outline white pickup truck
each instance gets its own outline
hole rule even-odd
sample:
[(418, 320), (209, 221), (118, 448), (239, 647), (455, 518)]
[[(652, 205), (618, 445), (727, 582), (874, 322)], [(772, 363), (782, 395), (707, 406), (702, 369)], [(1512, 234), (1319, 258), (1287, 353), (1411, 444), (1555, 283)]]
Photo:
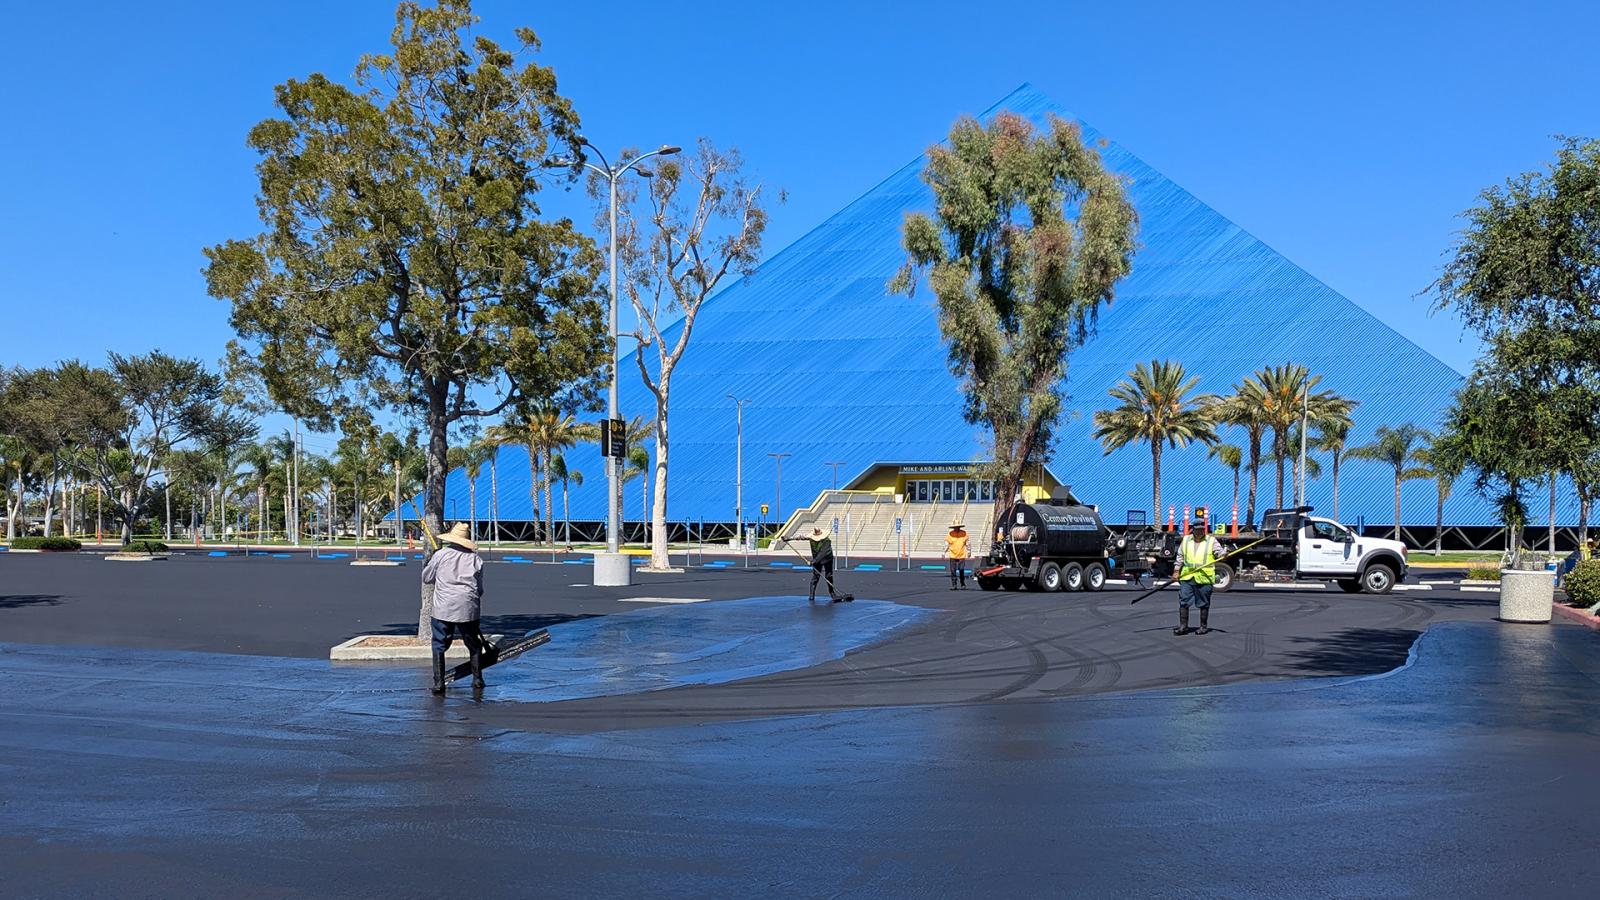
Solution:
[(1407, 547), (1400, 541), (1359, 535), (1332, 519), (1311, 516), (1311, 506), (1268, 511), (1263, 515), (1262, 530), (1233, 537), (1218, 537), (1225, 553), (1238, 553), (1217, 566), (1217, 589), (1225, 590), (1235, 581), (1260, 582), (1300, 580), (1335, 581), (1345, 592), (1388, 593), (1407, 573)]

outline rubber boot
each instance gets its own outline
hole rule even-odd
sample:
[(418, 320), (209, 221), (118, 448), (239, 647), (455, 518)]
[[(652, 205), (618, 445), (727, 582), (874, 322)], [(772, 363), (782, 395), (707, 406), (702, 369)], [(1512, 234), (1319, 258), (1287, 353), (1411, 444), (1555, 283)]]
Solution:
[(1190, 616), (1188, 607), (1180, 607), (1179, 614), (1179, 626), (1173, 629), (1173, 633), (1180, 636), (1189, 634), (1191, 630), (1189, 627), (1189, 620)]
[(472, 651), (470, 654), (470, 664), (472, 675), (472, 688), (476, 691), (481, 691), (486, 686), (482, 675), (482, 656), (481, 651)]
[(444, 673), (445, 669), (445, 658), (443, 653), (434, 652), (432, 656), (432, 684), (431, 691), (436, 695), (443, 695), (445, 691)]
[(1209, 607), (1200, 607), (1200, 623), (1196, 633), (1200, 635), (1208, 634), (1210, 630), (1208, 624)]

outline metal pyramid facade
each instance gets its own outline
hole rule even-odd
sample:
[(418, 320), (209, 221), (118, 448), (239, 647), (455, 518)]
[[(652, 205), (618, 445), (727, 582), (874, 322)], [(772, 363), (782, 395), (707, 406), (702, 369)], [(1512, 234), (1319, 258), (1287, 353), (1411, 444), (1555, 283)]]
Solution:
[[(732, 396), (751, 399), (744, 412), (744, 508), (747, 521), (760, 503), (777, 500), (776, 465), (768, 453), (782, 453), (783, 512), (808, 504), (834, 481), (829, 462), (842, 461), (841, 481), (875, 464), (978, 460), (985, 452), (983, 431), (962, 419), (958, 380), (949, 370), (930, 290), (921, 287), (913, 297), (890, 294), (885, 286), (905, 259), (900, 230), (906, 212), (932, 208), (921, 155), (704, 304), (671, 390), (669, 520), (720, 522), (733, 520), (736, 422)], [(1110, 405), (1106, 392), (1139, 361), (1176, 359), (1201, 380), (1199, 390), (1226, 394), (1239, 379), (1266, 365), (1296, 362), (1323, 376), (1322, 387), (1359, 400), (1349, 446), (1369, 442), (1377, 426), (1412, 422), (1432, 429), (1462, 376), (1086, 124), (1078, 122), (1109, 168), (1123, 176), (1140, 217), (1140, 251), (1089, 341), (1069, 357), (1067, 411), (1049, 467), (1115, 523), (1124, 510), (1150, 508), (1150, 453), (1142, 444), (1106, 455), (1091, 435), (1091, 414)], [(1232, 474), (1197, 446), (1163, 453), (1163, 502), (1207, 504), (1226, 510), (1232, 501)], [(1376, 463), (1351, 461), (1341, 466), (1339, 515), (1346, 521), (1390, 522), (1393, 518), (1393, 471)], [(604, 481), (596, 447), (570, 450), (567, 462), (588, 476), (570, 495), (573, 520), (604, 519)], [(506, 522), (531, 518), (525, 452), (508, 447), (500, 453), (500, 518)], [(1043, 126), (1050, 115), (1076, 118), (1026, 84), (983, 115), (1009, 110)], [(621, 361), (623, 414), (649, 416), (654, 408), (631, 359)], [(1432, 524), (1435, 496), (1431, 481), (1405, 485), (1405, 522)], [(1447, 505), (1447, 523), (1492, 524), (1487, 503), (1461, 490)], [(464, 519), (467, 505), (465, 474), (450, 476), (446, 515)], [(1332, 486), (1326, 467), (1321, 478), (1308, 481), (1308, 503), (1328, 510)], [(625, 519), (641, 519), (642, 493), (637, 479), (624, 489)], [(1258, 509), (1273, 502), (1273, 470), (1264, 464)], [(477, 489), (479, 517), (487, 517), (487, 466)]]

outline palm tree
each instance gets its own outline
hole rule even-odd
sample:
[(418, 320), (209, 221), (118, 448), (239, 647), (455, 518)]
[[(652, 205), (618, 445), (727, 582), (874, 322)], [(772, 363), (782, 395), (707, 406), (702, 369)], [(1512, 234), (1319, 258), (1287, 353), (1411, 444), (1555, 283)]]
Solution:
[(1348, 437), (1352, 423), (1349, 416), (1325, 420), (1317, 423), (1317, 431), (1311, 440), (1311, 447), (1315, 450), (1329, 455), (1331, 462), (1332, 486), (1332, 518), (1339, 520), (1339, 476), (1341, 460), (1345, 454)]
[(477, 540), (478, 530), (476, 495), (476, 483), (484, 461), (491, 461), (496, 448), (485, 440), (476, 440), (467, 444), (462, 450), (462, 464), (468, 479), (471, 532), (473, 539)]
[(1436, 482), (1436, 529), (1433, 556), (1440, 556), (1442, 552), (1442, 527), (1444, 506), (1453, 489), (1455, 483), (1464, 470), (1464, 463), (1448, 444), (1449, 436), (1441, 435), (1432, 439), (1428, 445), (1413, 452), (1412, 457)]
[(1217, 440), (1215, 410), (1218, 399), (1212, 395), (1189, 396), (1199, 380), (1198, 376), (1189, 378), (1180, 362), (1152, 360), (1149, 366), (1138, 363), (1130, 375), (1107, 392), (1113, 399), (1121, 401), (1121, 405), (1094, 413), (1095, 436), (1103, 445), (1107, 454), (1131, 443), (1146, 442), (1151, 446), (1153, 500), (1157, 522), (1161, 508), (1160, 469), (1162, 444), (1179, 449), (1195, 439), (1210, 445)]
[(1255, 376), (1248, 376), (1235, 386), (1233, 394), (1222, 399), (1218, 408), (1219, 421), (1245, 429), (1247, 439), (1249, 483), (1247, 497), (1246, 524), (1254, 523), (1258, 488), (1259, 469), (1262, 461), (1262, 443), (1268, 423), (1264, 417), (1265, 390)]
[(1276, 505), (1281, 508), (1284, 502), (1285, 462), (1292, 460), (1292, 430), (1303, 421), (1314, 423), (1348, 418), (1355, 402), (1328, 391), (1314, 392), (1313, 388), (1321, 381), (1321, 375), (1312, 375), (1305, 366), (1286, 362), (1283, 366), (1268, 366), (1255, 373), (1254, 378), (1262, 387), (1260, 417), (1272, 433), (1272, 452), (1276, 459)]
[[(522, 431), (522, 443), (528, 448), (534, 513), (536, 521), (540, 510), (539, 493), (542, 488), (547, 543), (554, 547), (554, 522), (550, 476), (550, 459), (556, 452), (584, 441), (598, 439), (598, 427), (589, 423), (578, 423), (574, 415), (550, 403), (538, 403), (526, 409), (518, 422), (506, 424)], [(505, 440), (503, 436), (495, 440)]]
[(562, 488), (564, 537), (567, 550), (572, 550), (570, 528), (569, 499), (569, 482), (581, 487), (585, 478), (581, 471), (569, 467), (563, 453), (554, 457), (551, 466), (552, 477), (561, 483)]
[(1430, 477), (1434, 474), (1429, 470), (1412, 464), (1418, 462), (1423, 449), (1417, 444), (1434, 440), (1429, 431), (1411, 423), (1407, 423), (1395, 428), (1381, 426), (1376, 430), (1374, 443), (1348, 450), (1347, 456), (1352, 459), (1360, 459), (1383, 463), (1392, 467), (1395, 475), (1394, 491), (1395, 495), (1395, 538), (1400, 540), (1401, 528), (1401, 490), (1403, 481)]
[[(641, 444), (630, 443), (627, 448), (626, 464), (623, 473), (623, 484), (637, 477), (647, 476), (650, 466), (649, 451)], [(641, 520), (648, 522), (649, 477), (644, 477), (641, 481)]]
[(1231, 470), (1233, 478), (1233, 510), (1236, 515), (1238, 509), (1241, 474), (1241, 468), (1243, 464), (1243, 448), (1231, 444), (1219, 443), (1212, 446), (1208, 451), (1208, 456), (1217, 460), (1226, 467)]

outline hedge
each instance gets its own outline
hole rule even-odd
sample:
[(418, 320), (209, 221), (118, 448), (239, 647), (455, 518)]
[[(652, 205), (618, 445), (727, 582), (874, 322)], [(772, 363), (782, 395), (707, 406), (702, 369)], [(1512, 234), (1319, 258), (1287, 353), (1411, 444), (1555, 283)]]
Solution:
[(1467, 576), (1467, 580), (1498, 581), (1500, 577), (1500, 569), (1491, 567), (1473, 567), (1468, 569)]
[(1600, 602), (1600, 559), (1592, 559), (1581, 562), (1563, 577), (1562, 584), (1572, 605), (1583, 607), (1588, 607)]
[(61, 537), (40, 537), (26, 536), (13, 539), (10, 543), (10, 547), (15, 550), (40, 550), (66, 552), (77, 551), (81, 549), (81, 543), (73, 539)]

